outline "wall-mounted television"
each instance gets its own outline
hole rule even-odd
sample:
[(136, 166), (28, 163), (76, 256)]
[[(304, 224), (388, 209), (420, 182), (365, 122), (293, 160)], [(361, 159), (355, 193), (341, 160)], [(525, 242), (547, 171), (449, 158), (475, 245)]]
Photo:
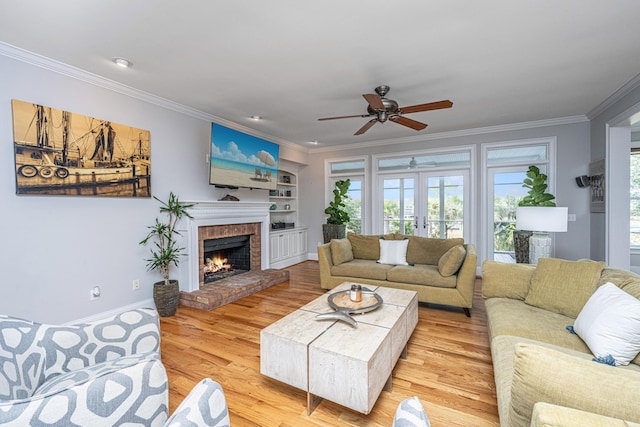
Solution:
[(211, 146), (209, 184), (226, 188), (236, 188), (240, 187), (258, 189), (276, 189), (279, 151), (279, 145), (274, 143), (212, 122), (211, 135)]

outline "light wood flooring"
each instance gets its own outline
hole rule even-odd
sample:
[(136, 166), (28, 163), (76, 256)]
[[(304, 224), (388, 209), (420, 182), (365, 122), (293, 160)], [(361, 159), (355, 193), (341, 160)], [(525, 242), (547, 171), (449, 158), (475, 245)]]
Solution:
[(307, 261), (289, 268), (290, 280), (211, 311), (206, 311), (180, 306), (175, 316), (161, 319), (162, 343), (162, 359), (168, 373), (170, 414), (198, 381), (208, 376), (223, 386), (229, 408), (232, 426), (391, 426), (396, 407), (405, 397), (418, 396), (427, 412), (433, 427), (456, 426), (498, 426), (497, 407), (484, 304), (480, 296), (480, 280), (476, 280), (476, 289), (471, 318), (466, 317), (461, 309), (420, 305), (418, 324), (408, 344), (408, 358), (399, 360), (393, 372), (392, 392), (383, 391), (370, 414), (365, 415), (324, 400), (309, 417), (306, 413), (306, 393), (260, 374), (259, 347), (260, 330), (327, 291), (320, 288), (318, 265), (316, 261)]

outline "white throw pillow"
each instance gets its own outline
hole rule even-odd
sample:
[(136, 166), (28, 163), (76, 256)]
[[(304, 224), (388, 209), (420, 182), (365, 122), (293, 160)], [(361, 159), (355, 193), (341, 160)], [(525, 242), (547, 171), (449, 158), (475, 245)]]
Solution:
[(610, 355), (614, 360), (615, 365), (628, 365), (640, 351), (640, 301), (613, 284), (608, 282), (597, 289), (584, 306), (575, 321), (573, 329), (587, 345), (597, 359), (605, 359)]
[(380, 239), (380, 258), (377, 263), (383, 264), (404, 265), (408, 265), (406, 258), (406, 254), (409, 241), (408, 239), (400, 240), (390, 240)]

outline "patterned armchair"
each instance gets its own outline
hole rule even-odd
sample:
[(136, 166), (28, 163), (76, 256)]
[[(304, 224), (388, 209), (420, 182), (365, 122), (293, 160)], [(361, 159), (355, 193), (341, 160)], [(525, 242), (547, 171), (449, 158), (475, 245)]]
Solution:
[[(160, 360), (160, 333), (157, 311), (148, 309), (137, 309), (91, 323), (69, 326), (44, 325), (7, 316), (0, 316), (0, 424), (20, 426), (28, 425), (103, 426), (127, 425), (164, 426), (168, 415), (168, 388), (166, 371)], [(194, 416), (194, 409), (206, 406), (198, 396), (212, 397), (209, 413), (220, 406), (221, 396), (228, 426), (228, 413), (222, 391), (204, 393), (212, 384), (198, 384), (179, 408)]]

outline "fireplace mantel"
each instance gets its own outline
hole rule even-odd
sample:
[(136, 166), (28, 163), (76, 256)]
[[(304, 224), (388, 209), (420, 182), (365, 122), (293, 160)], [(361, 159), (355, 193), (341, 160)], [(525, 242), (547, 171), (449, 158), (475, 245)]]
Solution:
[(188, 211), (193, 218), (183, 218), (180, 228), (186, 240), (184, 244), (187, 253), (183, 263), (188, 271), (188, 275), (181, 271), (180, 287), (182, 291), (191, 292), (199, 289), (199, 270), (200, 266), (198, 260), (198, 227), (206, 226), (251, 223), (260, 223), (261, 241), (261, 269), (269, 269), (269, 233), (270, 221), (269, 202), (201, 201), (184, 201), (183, 203), (194, 205)]

